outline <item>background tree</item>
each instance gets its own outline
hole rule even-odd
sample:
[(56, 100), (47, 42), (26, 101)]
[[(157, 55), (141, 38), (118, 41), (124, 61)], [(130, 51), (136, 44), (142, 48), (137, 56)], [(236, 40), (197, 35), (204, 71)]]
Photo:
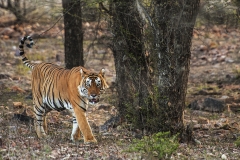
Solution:
[(237, 27), (238, 25), (239, 17), (240, 9), (239, 11), (240, 2), (239, 0), (227, 1), (210, 0), (206, 0), (201, 3), (202, 4), (200, 9), (199, 18), (206, 23), (207, 26), (216, 25), (226, 25), (226, 27)]
[[(28, 14), (34, 11), (35, 9), (36, 11), (36, 7), (34, 3), (32, 5), (32, 1), (26, 0), (1, 0), (0, 3), (0, 8), (7, 10), (8, 10), (16, 17), (16, 21), (17, 23), (22, 22), (23, 22), (27, 21), (27, 17), (26, 19), (27, 14)], [(28, 6), (25, 5), (28, 4)]]
[(64, 22), (65, 36), (64, 34), (65, 40), (64, 44), (65, 50), (65, 60), (66, 68), (70, 68), (78, 66), (82, 66), (84, 65), (83, 56), (83, 40), (82, 21), (81, 4), (81, 0), (62, 0), (63, 11), (64, 17)]

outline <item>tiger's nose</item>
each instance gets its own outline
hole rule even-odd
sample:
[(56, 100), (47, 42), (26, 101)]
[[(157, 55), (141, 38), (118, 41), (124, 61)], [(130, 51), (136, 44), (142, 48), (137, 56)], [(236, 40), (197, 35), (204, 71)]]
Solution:
[(95, 98), (97, 95), (95, 94), (91, 94), (91, 97)]

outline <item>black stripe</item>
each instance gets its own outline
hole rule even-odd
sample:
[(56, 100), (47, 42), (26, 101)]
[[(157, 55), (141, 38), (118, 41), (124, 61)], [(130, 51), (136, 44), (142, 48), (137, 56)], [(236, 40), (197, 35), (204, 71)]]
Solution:
[(30, 41), (34, 40), (29, 36), (28, 39)]
[(25, 57), (21, 60), (24, 61), (29, 60)]
[(47, 103), (50, 108), (55, 110), (55, 107), (51, 105), (51, 100), (48, 96), (47, 98)]
[(66, 105), (67, 105), (69, 101), (65, 100), (64, 101)]
[(65, 107), (63, 103), (60, 93), (59, 91), (59, 100), (58, 98), (59, 104), (60, 104), (62, 108), (66, 108)]
[(86, 108), (85, 108), (81, 106), (74, 100), (73, 100), (77, 105), (85, 111), (86, 111)]
[[(44, 111), (42, 111), (39, 107), (35, 106), (35, 108), (38, 112), (39, 113), (40, 113), (44, 114)], [(45, 110), (43, 109), (45, 108), (41, 107), (43, 110)]]
[(21, 51), (19, 52), (21, 56), (24, 54), (24, 51)]
[(87, 104), (82, 98), (79, 94), (77, 95), (79, 99), (83, 101), (84, 104)]
[(44, 116), (42, 115), (44, 114), (38, 114), (36, 113), (34, 114), (40, 117)]

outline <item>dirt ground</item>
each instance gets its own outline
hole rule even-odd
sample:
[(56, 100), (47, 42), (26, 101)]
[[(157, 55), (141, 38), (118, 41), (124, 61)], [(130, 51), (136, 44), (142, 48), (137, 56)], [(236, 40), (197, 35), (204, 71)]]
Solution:
[[(33, 117), (32, 108), (32, 101), (29, 97), (31, 92), (30, 83), (31, 72), (27, 68), (23, 66), (19, 57), (14, 56), (16, 55), (19, 39), (24, 33), (36, 35), (45, 29), (40, 25), (36, 23), (31, 25), (27, 24), (13, 28), (16, 26), (8, 26), (0, 28), (0, 126), (0, 159), (115, 159), (158, 159), (155, 157), (147, 156), (141, 153), (130, 153), (126, 151), (133, 137), (133, 131), (129, 129), (127, 124), (106, 130), (101, 130), (101, 126), (107, 120), (116, 114), (116, 108), (114, 107), (116, 94), (114, 88), (108, 89), (98, 105), (89, 107), (88, 114), (88, 119), (99, 142), (97, 145), (83, 145), (82, 142), (74, 143), (70, 141), (71, 125), (71, 117), (65, 112), (51, 112), (48, 117), (49, 131), (50, 138), (43, 140), (38, 139), (33, 128), (32, 121), (29, 117)], [(227, 28), (224, 26), (200, 26), (194, 30), (191, 64), (186, 102), (186, 106), (195, 100), (201, 99), (209, 97), (225, 100), (226, 108), (223, 112), (210, 112), (199, 110), (192, 110), (186, 107), (185, 114), (184, 120), (186, 124), (193, 124), (195, 143), (191, 144), (181, 143), (177, 151), (173, 154), (171, 159), (239, 159), (240, 155), (240, 148), (236, 146), (234, 142), (240, 135), (240, 99), (239, 95), (240, 69), (240, 61), (239, 48), (240, 33), (238, 29)], [(109, 31), (100, 31), (96, 34), (91, 32), (97, 24), (85, 23), (85, 44), (84, 54), (86, 67), (98, 71), (102, 68), (106, 68), (106, 75), (108, 83), (111, 84), (115, 79), (115, 73), (113, 57), (110, 50), (106, 47), (96, 44), (92, 37), (108, 34)], [(62, 34), (62, 26), (60, 25), (50, 32), (51, 38), (46, 38), (46, 35), (35, 39), (36, 44), (33, 49), (25, 49), (29, 58), (36, 63), (43, 61), (57, 64), (63, 66), (64, 58), (64, 54)], [(27, 119), (19, 119), (20, 114), (27, 115)], [(100, 26), (104, 27), (107, 22), (103, 22)], [(94, 46), (89, 48), (85, 46)]]

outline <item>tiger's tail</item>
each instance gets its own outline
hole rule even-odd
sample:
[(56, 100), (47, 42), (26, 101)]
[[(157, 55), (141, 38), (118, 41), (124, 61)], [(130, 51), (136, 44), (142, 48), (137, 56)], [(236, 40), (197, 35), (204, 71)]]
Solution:
[(19, 52), (21, 57), (22, 55), (22, 60), (24, 64), (28, 67), (32, 69), (34, 68), (34, 64), (33, 64), (29, 61), (25, 55), (24, 50), (24, 44), (27, 39), (28, 41), (29, 39), (30, 43), (25, 45), (29, 48), (33, 48), (32, 47), (34, 44), (33, 40), (30, 36), (26, 36), (22, 38), (21, 39), (19, 45)]

